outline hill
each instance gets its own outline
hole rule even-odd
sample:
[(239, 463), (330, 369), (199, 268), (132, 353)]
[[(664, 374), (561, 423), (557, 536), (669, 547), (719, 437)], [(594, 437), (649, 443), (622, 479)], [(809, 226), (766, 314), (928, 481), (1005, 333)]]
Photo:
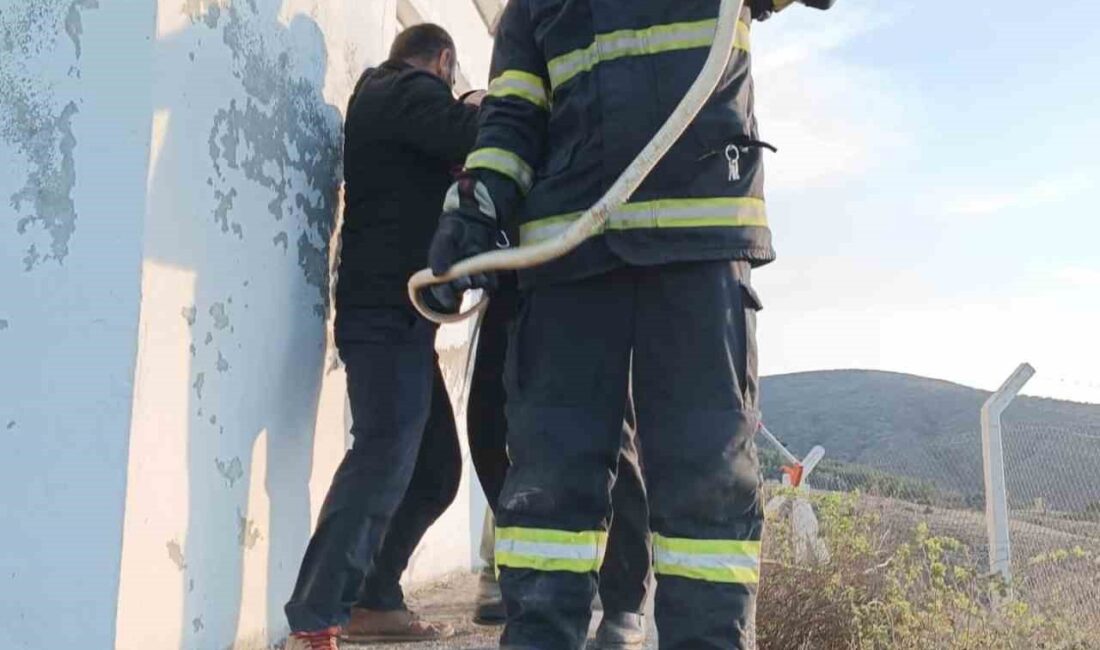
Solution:
[[(800, 456), (816, 444), (825, 446), (829, 460), (836, 461), (844, 473), (869, 469), (914, 479), (972, 503), (980, 503), (983, 483), (981, 456), (980, 407), (990, 393), (953, 383), (905, 374), (862, 370), (836, 370), (772, 376), (762, 379), (762, 406), (769, 429)], [(1010, 407), (1004, 416), (1004, 446), (1009, 497), (1014, 505), (1073, 512), (1100, 507), (1100, 406), (1021, 396)]]

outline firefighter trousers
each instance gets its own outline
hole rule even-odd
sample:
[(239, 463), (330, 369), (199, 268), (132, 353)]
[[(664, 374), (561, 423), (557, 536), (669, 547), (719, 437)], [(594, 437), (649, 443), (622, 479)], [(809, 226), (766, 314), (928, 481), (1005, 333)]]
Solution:
[(650, 267), (625, 267), (579, 281), (535, 287), (524, 291), (510, 336), (505, 374), (511, 467), (499, 501), (496, 556), (508, 617), (501, 647), (546, 650), (583, 649), (599, 570), (606, 549), (611, 485), (619, 457), (624, 404), (632, 391), (650, 508), (656, 578), (656, 618), (661, 648), (671, 650), (754, 649), (754, 619), (763, 523), (760, 474), (754, 435), (759, 422), (755, 324), (759, 303), (751, 286), (747, 262), (686, 262)]
[[(518, 291), (514, 282), (505, 280), (493, 295), (482, 320), (467, 410), (467, 427), (471, 459), (490, 506), (494, 514), (510, 463), (507, 452), (507, 426), (503, 377), (508, 328), (518, 308)], [(609, 536), (606, 558), (599, 575), (599, 596), (606, 613), (643, 613), (647, 601), (652, 555), (648, 525), (648, 509), (634, 429), (632, 406), (628, 403), (617, 470), (612, 492), (613, 522)], [(491, 549), (488, 560), (493, 564)]]

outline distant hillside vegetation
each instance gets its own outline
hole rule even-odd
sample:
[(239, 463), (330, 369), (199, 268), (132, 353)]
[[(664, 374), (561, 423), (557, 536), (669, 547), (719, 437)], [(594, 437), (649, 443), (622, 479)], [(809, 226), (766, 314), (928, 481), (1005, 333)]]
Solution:
[[(816, 443), (825, 447), (830, 464), (824, 466), (816, 484), (837, 482), (884, 481), (882, 473), (915, 479), (902, 487), (931, 493), (937, 491), (972, 504), (980, 504), (983, 487), (979, 409), (990, 393), (952, 383), (911, 375), (875, 371), (843, 370), (801, 373), (768, 377), (762, 380), (762, 406), (767, 427), (801, 457)], [(1100, 506), (1100, 406), (1028, 397), (1018, 398), (1004, 415), (1004, 443), (1009, 496), (1014, 505), (1078, 512)]]

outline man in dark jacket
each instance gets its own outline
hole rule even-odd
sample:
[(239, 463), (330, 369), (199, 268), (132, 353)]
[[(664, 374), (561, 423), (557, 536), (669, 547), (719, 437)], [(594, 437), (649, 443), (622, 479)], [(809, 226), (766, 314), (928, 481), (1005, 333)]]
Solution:
[(344, 157), (346, 202), (336, 300), (335, 340), (346, 367), (354, 442), (335, 474), (286, 612), (293, 633), (287, 649), (335, 650), (337, 636), (346, 622), (345, 636), (358, 641), (438, 639), (452, 634), (450, 628), (421, 621), (406, 610), (399, 580), (418, 541), (455, 498), (461, 475), (461, 459), (453, 415), (434, 349), (436, 327), (413, 312), (404, 289), (408, 277), (422, 265), (452, 173), (473, 147), (477, 125), (477, 102), (460, 102), (452, 94), (456, 69), (455, 46), (450, 36), (437, 25), (418, 25), (397, 36), (388, 61), (364, 73), (348, 103)]
[[(623, 405), (632, 387), (649, 499), (657, 580), (656, 617), (662, 649), (749, 649), (755, 647), (755, 598), (759, 579), (763, 517), (755, 433), (759, 423), (755, 323), (760, 303), (750, 283), (751, 269), (774, 260), (763, 195), (763, 166), (753, 102), (749, 36), (751, 21), (792, 5), (794, 0), (747, 0), (740, 18), (733, 56), (714, 94), (690, 128), (624, 207), (611, 212), (605, 230), (559, 261), (520, 274), (521, 306), (510, 333), (506, 378), (511, 467), (499, 501), (496, 555), (508, 617), (502, 643), (507, 647), (572, 650), (582, 648), (607, 537), (609, 489), (620, 441)], [(464, 258), (492, 248), (498, 229), (519, 226), (521, 246), (555, 238), (602, 196), (671, 114), (700, 71), (715, 34), (719, 0), (511, 0), (501, 18), (477, 144), (449, 196), (428, 256), (437, 274)], [(441, 302), (484, 278), (471, 278), (434, 293)], [(833, 0), (802, 0), (805, 4), (827, 9)]]

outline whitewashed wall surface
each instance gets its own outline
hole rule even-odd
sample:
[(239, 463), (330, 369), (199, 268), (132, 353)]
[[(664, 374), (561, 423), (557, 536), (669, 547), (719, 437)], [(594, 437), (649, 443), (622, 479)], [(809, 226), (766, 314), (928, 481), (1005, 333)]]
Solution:
[[(0, 476), (0, 648), (151, 649), (263, 648), (286, 634), (282, 610), (327, 485), (348, 441), (343, 372), (331, 343), (329, 282), (340, 208), (342, 115), (352, 87), (362, 70), (381, 61), (400, 26), (422, 20), (441, 23), (455, 35), (467, 84), (485, 86), (497, 0), (0, 0)], [(407, 580), (424, 580), (473, 565), (484, 502), (469, 476), (455, 505), (418, 549)], [(462, 403), (467, 331), (444, 331), (440, 342), (455, 405)]]

